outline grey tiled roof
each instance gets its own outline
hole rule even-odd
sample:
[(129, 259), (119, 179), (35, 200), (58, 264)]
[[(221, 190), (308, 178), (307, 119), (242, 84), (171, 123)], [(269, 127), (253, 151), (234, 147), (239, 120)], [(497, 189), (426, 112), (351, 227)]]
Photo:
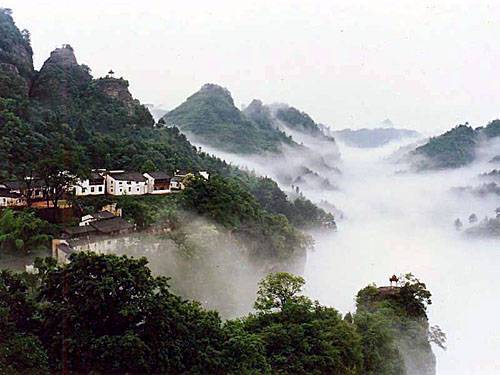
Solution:
[(121, 181), (131, 181), (144, 182), (148, 180), (141, 174), (142, 173), (137, 172), (112, 172), (108, 173), (113, 179)]
[(129, 223), (123, 219), (119, 217), (115, 217), (110, 219), (101, 220), (90, 223), (90, 225), (98, 231), (105, 234), (108, 233), (116, 232), (124, 230), (129, 230), (133, 228), (133, 225)]

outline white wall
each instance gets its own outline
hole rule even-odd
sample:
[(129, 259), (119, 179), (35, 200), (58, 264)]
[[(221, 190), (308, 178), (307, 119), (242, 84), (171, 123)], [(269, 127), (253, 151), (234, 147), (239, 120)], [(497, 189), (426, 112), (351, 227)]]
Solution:
[(98, 195), (104, 195), (105, 191), (105, 185), (104, 183), (99, 185), (90, 185), (90, 180), (85, 180), (81, 181), (76, 185), (74, 187), (75, 195), (79, 196)]
[(123, 181), (115, 180), (112, 176), (108, 175), (106, 177), (106, 189), (108, 194), (113, 195), (119, 196), (124, 195), (143, 195), (147, 193), (147, 182)]

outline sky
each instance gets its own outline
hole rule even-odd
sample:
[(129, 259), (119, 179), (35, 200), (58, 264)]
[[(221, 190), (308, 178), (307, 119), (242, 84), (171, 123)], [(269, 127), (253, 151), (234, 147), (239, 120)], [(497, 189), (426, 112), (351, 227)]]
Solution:
[(266, 1), (212, 0), (208, 1), (130, 0), (83, 1), (57, 0), (2, 0), (1, 6), (13, 9), (17, 27), (30, 29), (36, 69), (40, 67), (53, 49), (66, 42), (73, 46), (79, 62), (90, 66), (95, 77), (104, 76), (109, 69), (129, 80), (132, 94), (143, 102), (173, 109), (205, 83), (216, 83), (230, 89), (237, 106), (245, 105), (256, 97), (266, 103), (283, 102), (299, 108), (333, 129), (373, 127), (388, 117), (396, 126), (416, 129), (427, 134), (433, 134), (467, 121), (474, 126), (481, 126), (500, 116), (500, 43), (500, 1), (387, 1), (278, 0)]

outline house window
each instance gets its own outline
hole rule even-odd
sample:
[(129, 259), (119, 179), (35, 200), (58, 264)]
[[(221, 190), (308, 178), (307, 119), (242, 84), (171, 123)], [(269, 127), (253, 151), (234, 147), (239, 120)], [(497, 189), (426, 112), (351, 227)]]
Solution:
[(133, 183), (131, 181), (127, 181), (127, 185), (128, 183), (129, 185)]
[(135, 190), (138, 192), (141, 190), (138, 188)]
[(95, 189), (96, 188), (92, 187), (90, 188), (90, 189), (93, 194)]
[(98, 189), (99, 192), (102, 192), (103, 188), (102, 186), (99, 186)]
[(131, 192), (131, 187), (130, 188), (129, 186), (128, 191)]
[(84, 186), (82, 189), (82, 193), (85, 193), (86, 192), (86, 188)]

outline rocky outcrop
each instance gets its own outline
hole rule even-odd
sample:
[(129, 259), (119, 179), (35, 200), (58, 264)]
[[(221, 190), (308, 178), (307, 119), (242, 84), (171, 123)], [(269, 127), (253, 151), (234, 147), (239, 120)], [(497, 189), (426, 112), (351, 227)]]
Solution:
[(15, 24), (12, 18), (10, 10), (0, 8), (0, 34), (2, 37), (0, 41), (0, 95), (3, 97), (27, 97), (34, 72), (32, 56), (32, 50), (30, 45), (29, 34), (26, 30), (20, 31)]
[(67, 114), (69, 109), (78, 98), (82, 91), (92, 78), (89, 72), (89, 68), (84, 65), (79, 65), (76, 59), (73, 48), (70, 45), (66, 44), (51, 52), (50, 56), (44, 63), (40, 71), (34, 80), (30, 96), (53, 109), (57, 109), (63, 114)]
[(429, 325), (426, 310), (427, 304), (430, 304), (430, 294), (425, 288), (425, 284), (418, 281), (414, 282), (410, 281), (399, 282), (398, 286), (389, 286), (381, 287), (369, 286), (361, 290), (357, 296), (357, 313), (364, 313), (369, 312), (383, 316), (394, 339), (395, 346), (404, 365), (406, 375), (436, 375), (436, 359), (431, 346), (429, 336)]
[(128, 81), (121, 78), (119, 79), (107, 76), (107, 77), (96, 80), (95, 84), (99, 91), (107, 96), (117, 100), (126, 106), (130, 114), (133, 110), (135, 106), (140, 104), (139, 101), (133, 99), (131, 94), (128, 89), (129, 85)]

